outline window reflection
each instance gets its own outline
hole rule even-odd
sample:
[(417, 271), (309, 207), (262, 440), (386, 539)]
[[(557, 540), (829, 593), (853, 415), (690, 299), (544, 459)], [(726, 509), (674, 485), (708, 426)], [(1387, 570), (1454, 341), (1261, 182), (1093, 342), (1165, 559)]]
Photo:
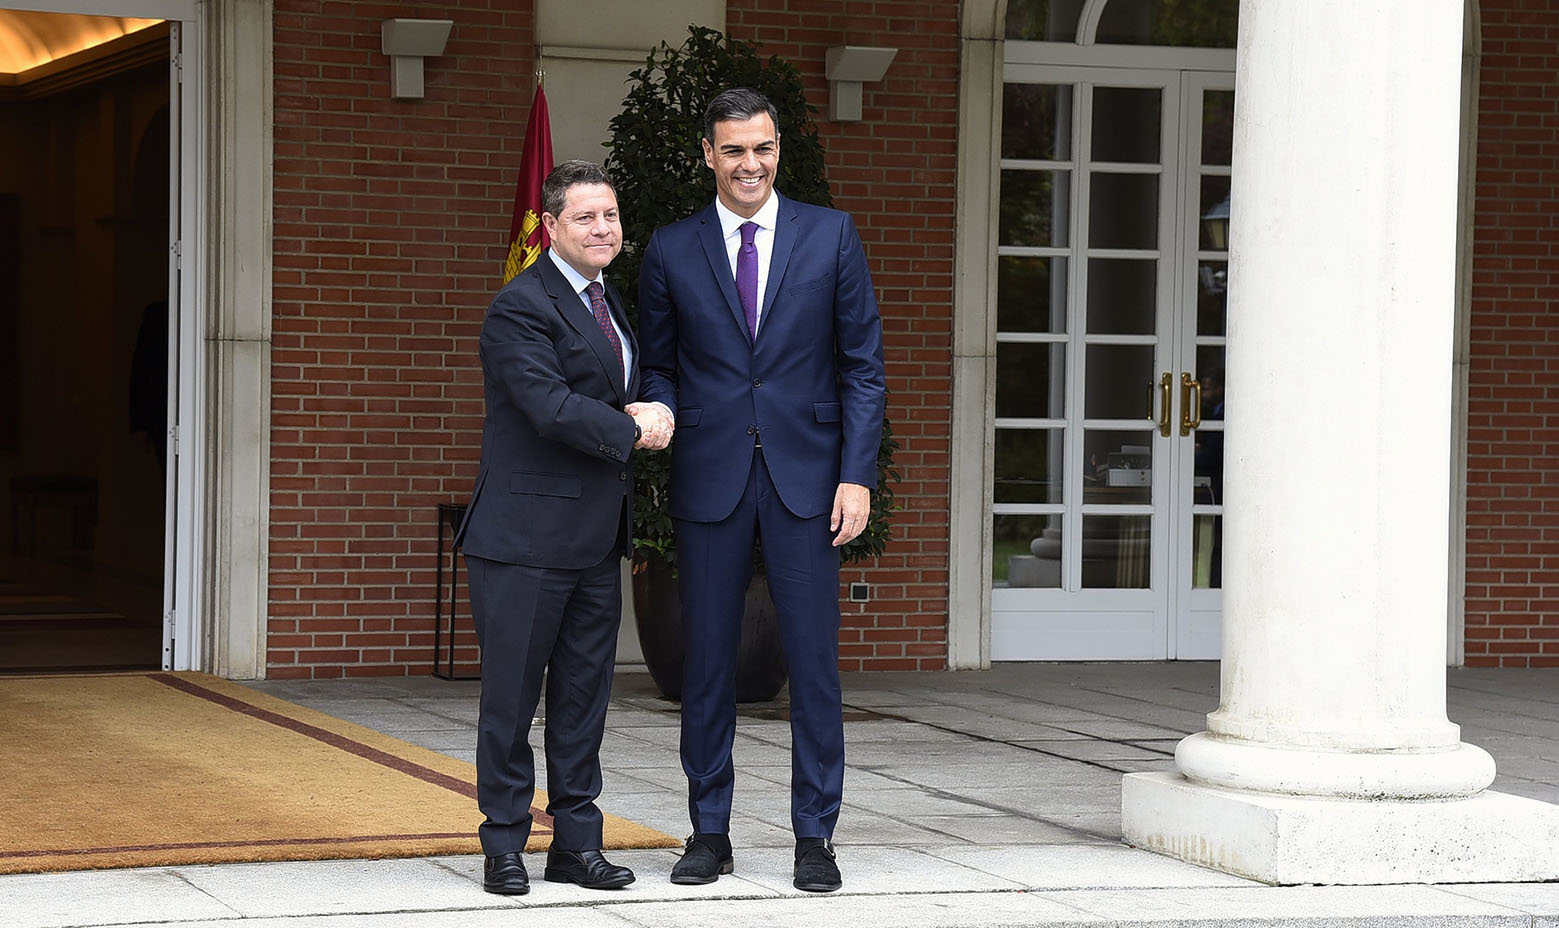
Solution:
[(1104, 44), (1147, 45), (1214, 48), (1234, 48), (1236, 44), (1239, 0), (1202, 0), (1193, 4), (1176, 0), (1111, 0), (1101, 16), (1094, 42)]
[(1072, 156), (1071, 124), (1072, 120), (1072, 86), (1066, 85), (1007, 83), (1004, 87), (1001, 157), (1005, 159), (1048, 160), (1070, 160)]
[(1068, 42), (1075, 41), (1077, 24), (1084, 0), (1009, 0), (1006, 16), (1005, 38), (1035, 41)]
[(995, 415), (999, 418), (1061, 418), (1064, 414), (1065, 345), (1057, 343), (997, 342), (997, 377)]
[(1002, 256), (998, 258), (997, 281), (997, 330), (1003, 332), (1062, 333), (1066, 332), (1067, 282), (1067, 259), (1060, 257), (1032, 257)]
[(1102, 589), (1146, 589), (1151, 575), (1151, 515), (1135, 516), (1085, 516), (1083, 520), (1082, 582), (1083, 588)]
[(1019, 429), (997, 428), (995, 432), (994, 467), (994, 502), (999, 503), (1056, 503), (1062, 500), (1063, 478), (1063, 433), (1058, 429)]
[(1025, 247), (1065, 247), (1068, 243), (1070, 193), (1070, 171), (1001, 170), (1000, 180), (998, 245)]
[(1062, 573), (1062, 532), (1063, 518), (1062, 514), (1032, 515), (995, 514), (993, 518), (993, 540), (992, 577), (994, 587), (1060, 588)]

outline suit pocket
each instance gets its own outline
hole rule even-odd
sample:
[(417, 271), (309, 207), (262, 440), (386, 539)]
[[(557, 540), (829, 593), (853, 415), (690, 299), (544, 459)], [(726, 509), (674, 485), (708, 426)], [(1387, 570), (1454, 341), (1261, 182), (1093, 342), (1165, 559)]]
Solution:
[(676, 426), (679, 428), (697, 426), (701, 419), (702, 407), (683, 407), (678, 410), (676, 417)]
[(798, 282), (786, 288), (786, 293), (793, 295), (803, 294), (823, 288), (831, 283), (831, 276), (824, 276)]
[(842, 421), (842, 407), (840, 403), (814, 403), (813, 407), (816, 420), (821, 423), (833, 423)]
[(572, 476), (521, 472), (512, 472), (509, 481), (510, 493), (571, 498), (580, 498), (582, 491), (582, 482), (580, 478)]

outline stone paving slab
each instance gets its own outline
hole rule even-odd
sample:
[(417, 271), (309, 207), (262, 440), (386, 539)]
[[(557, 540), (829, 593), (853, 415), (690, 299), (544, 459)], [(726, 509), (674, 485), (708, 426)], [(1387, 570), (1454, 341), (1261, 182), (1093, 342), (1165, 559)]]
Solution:
[(1245, 879), (1121, 845), (1074, 845), (1064, 846), (1004, 847), (953, 847), (931, 850), (936, 856), (1004, 878), (1031, 890), (1097, 889), (1101, 888), (1246, 887), (1263, 885)]
[(480, 858), (472, 857), (476, 879), (427, 859), (253, 863), (174, 868), (172, 872), (191, 885), (245, 918), (282, 917), (456, 908), (494, 908), (508, 905), (502, 897), (479, 891)]
[(1411, 925), (1416, 928), (1525, 925), (1531, 918), (1509, 907), (1450, 893), (1428, 886), (1339, 886), (1271, 887), (1258, 885), (1248, 888), (1215, 888), (1082, 890), (1047, 893), (1046, 898), (1104, 918), (1118, 925), (1149, 925), (1170, 923), (1179, 926), (1245, 925), (1353, 925), (1366, 926)]

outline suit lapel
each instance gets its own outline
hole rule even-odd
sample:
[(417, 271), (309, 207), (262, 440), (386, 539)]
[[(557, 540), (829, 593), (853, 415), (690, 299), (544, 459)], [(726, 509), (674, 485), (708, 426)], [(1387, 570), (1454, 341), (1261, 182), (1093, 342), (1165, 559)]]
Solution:
[(789, 199), (780, 198), (773, 244), (765, 290), (761, 303), (761, 314), (759, 320), (759, 332), (763, 331), (769, 320), (771, 311), (778, 293), (798, 236), (797, 213)]
[[(613, 385), (619, 400), (625, 399), (623, 379), (620, 373), (621, 368), (608, 340), (585, 306), (580, 294), (574, 291), (568, 280), (553, 263), (549, 253), (544, 253), (536, 262), (544, 288), (564, 322), (588, 343), (600, 363), (607, 378)], [(612, 301), (608, 298), (609, 309)], [(617, 315), (622, 316), (619, 308)]]
[(726, 300), (727, 307), (741, 332), (751, 340), (745, 317), (736, 288), (729, 257), (726, 249), (719, 216), (712, 203), (702, 216), (699, 237), (710, 265), (713, 276)]

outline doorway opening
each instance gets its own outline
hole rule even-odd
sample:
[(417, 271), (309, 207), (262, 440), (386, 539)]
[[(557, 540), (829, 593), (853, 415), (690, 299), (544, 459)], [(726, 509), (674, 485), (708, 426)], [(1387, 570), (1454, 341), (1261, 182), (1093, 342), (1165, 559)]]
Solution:
[(171, 142), (169, 65), (173, 37), (171, 25), (159, 20), (0, 10), (0, 27), (33, 56), (0, 62), (0, 527), (0, 673), (156, 668), (162, 665), (169, 477), (170, 213)]

